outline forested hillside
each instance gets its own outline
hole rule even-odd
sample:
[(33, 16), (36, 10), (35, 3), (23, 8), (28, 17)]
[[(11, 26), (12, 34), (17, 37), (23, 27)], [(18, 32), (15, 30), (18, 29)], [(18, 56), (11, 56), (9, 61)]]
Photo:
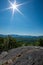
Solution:
[(19, 36), (15, 37), (14, 37), (10, 35), (11, 36), (7, 35), (9, 36), (0, 36), (0, 52), (6, 50), (8, 51), (10, 49), (19, 47), (24, 46), (43, 46), (43, 37), (39, 36), (40, 37), (25, 37), (27, 36), (23, 37), (24, 36), (17, 37)]

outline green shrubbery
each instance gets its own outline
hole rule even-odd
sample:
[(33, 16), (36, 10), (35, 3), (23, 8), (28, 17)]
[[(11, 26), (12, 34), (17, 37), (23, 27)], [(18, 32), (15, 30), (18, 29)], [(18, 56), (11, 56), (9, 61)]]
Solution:
[(10, 49), (19, 47), (24, 46), (43, 46), (43, 39), (37, 39), (30, 41), (32, 40), (27, 41), (23, 40), (25, 41), (16, 41), (18, 40), (10, 36), (8, 36), (4, 38), (2, 37), (0, 37), (0, 51), (9, 50)]

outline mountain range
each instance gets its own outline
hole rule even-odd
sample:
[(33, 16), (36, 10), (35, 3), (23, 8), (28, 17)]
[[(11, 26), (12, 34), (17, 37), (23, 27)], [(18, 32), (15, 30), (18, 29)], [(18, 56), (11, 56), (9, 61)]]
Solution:
[(43, 36), (35, 36), (23, 35), (18, 35), (14, 34), (6, 35), (0, 34), (0, 37), (5, 37), (10, 36), (16, 38), (43, 38)]

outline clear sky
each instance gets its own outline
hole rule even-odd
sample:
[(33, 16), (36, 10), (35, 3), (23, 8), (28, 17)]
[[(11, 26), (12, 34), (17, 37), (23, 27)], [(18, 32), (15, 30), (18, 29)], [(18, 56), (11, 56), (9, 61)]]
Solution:
[[(24, 14), (22, 15), (16, 11), (15, 12), (12, 18), (12, 10), (10, 9), (11, 10), (1, 11), (4, 9), (10, 6), (8, 0), (0, 0), (0, 34), (15, 34), (26, 35), (24, 34), (29, 35), (43, 35), (43, 0), (16, 0), (19, 4), (20, 3), (27, 2), (28, 1), (28, 3), (23, 5), (17, 8)], [(12, 0), (10, 1), (13, 2)]]

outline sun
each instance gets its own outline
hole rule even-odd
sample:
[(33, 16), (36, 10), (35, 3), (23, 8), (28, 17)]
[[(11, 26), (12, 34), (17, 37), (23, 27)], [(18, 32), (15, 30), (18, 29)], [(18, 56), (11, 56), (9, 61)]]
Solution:
[(12, 6), (12, 7), (14, 11), (17, 7), (16, 4), (15, 4)]
[(13, 13), (14, 15), (14, 11), (17, 9), (17, 5), (15, 1), (13, 5), (12, 3), (12, 7)]
[(27, 2), (23, 3), (19, 3), (19, 4), (15, 1), (17, 0), (15, 0), (13, 4), (11, 1), (12, 0), (8, 0), (8, 1), (10, 5), (10, 7), (3, 9), (6, 10), (12, 10), (12, 15), (14, 15), (15, 11), (16, 11), (22, 15), (24, 14), (19, 10), (19, 7), (23, 5), (29, 3)]
[(16, 0), (14, 2), (14, 3), (11, 4), (11, 2), (9, 2), (11, 5), (13, 10), (16, 10), (17, 9), (19, 4), (17, 4)]
[(10, 0), (8, 0), (11, 6), (10, 5), (9, 9), (12, 9), (14, 15), (14, 11), (17, 10), (18, 4), (17, 6), (16, 0), (15, 0), (13, 4)]
[(9, 0), (8, 1), (10, 5), (11, 6), (5, 9), (6, 10), (10, 10), (11, 8), (12, 12), (12, 14), (13, 16), (15, 11), (16, 11), (20, 13), (22, 15), (23, 15), (22, 12), (17, 8), (22, 5), (24, 4), (22, 3), (23, 4), (19, 4), (15, 1), (17, 0), (13, 1), (15, 2), (13, 3)]

